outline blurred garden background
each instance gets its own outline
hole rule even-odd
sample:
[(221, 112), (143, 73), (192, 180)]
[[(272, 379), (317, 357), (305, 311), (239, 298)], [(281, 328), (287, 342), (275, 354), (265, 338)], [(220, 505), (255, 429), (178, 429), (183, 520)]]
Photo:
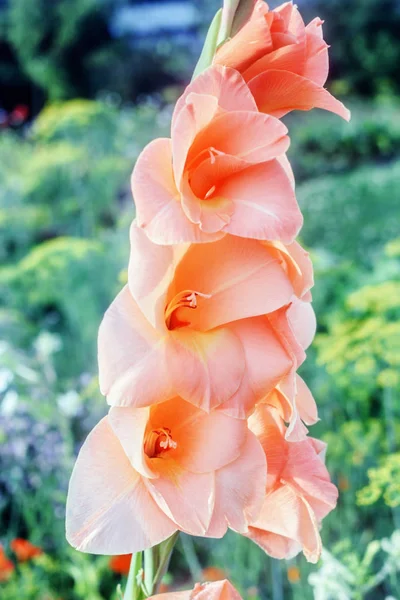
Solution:
[[(73, 551), (64, 540), (64, 512), (67, 484), (76, 453), (89, 430), (107, 410), (97, 388), (96, 335), (103, 312), (126, 279), (128, 228), (135, 212), (129, 189), (130, 172), (141, 148), (154, 137), (168, 135), (171, 107), (194, 68), (208, 24), (218, 5), (217, 0), (0, 0), (0, 545), (0, 600), (116, 600), (130, 558), (93, 557)], [(300, 239), (313, 255), (315, 271), (314, 305), (320, 326), (302, 373), (319, 403), (321, 420), (311, 434), (328, 442), (327, 464), (340, 491), (339, 507), (325, 520), (322, 535), (325, 550), (320, 564), (310, 567), (302, 556), (288, 562), (271, 560), (251, 542), (232, 533), (220, 541), (194, 540), (181, 535), (165, 585), (228, 576), (248, 600), (400, 600), (400, 1), (394, 0), (297, 0), (307, 22), (317, 15), (325, 20), (325, 38), (331, 45), (330, 90), (353, 109), (350, 125), (325, 112), (293, 113), (288, 118), (293, 143), (289, 153), (297, 179), (298, 199), (306, 220)]]

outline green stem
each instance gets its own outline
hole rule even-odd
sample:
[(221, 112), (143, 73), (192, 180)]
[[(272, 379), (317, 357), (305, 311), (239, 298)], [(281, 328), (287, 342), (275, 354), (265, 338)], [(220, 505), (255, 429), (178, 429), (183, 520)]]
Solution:
[(129, 573), (124, 595), (122, 600), (139, 600), (141, 593), (141, 591), (138, 585), (137, 576), (140, 571), (142, 567), (142, 553), (138, 552), (132, 556)]
[(150, 597), (153, 593), (154, 581), (154, 576), (156, 568), (157, 559), (158, 551), (157, 545), (156, 547), (144, 550), (144, 584), (146, 592)]
[(159, 562), (157, 570), (154, 577), (153, 584), (153, 591), (157, 592), (162, 580), (168, 569), (169, 564), (171, 556), (179, 535), (179, 532), (177, 532), (174, 534), (159, 546)]
[[(123, 600), (143, 600), (151, 596), (156, 593), (161, 581), (167, 570), (170, 558), (175, 544), (178, 537), (178, 531), (175, 534), (160, 544), (143, 552), (139, 552), (132, 556), (131, 563)], [(142, 580), (143, 566), (144, 574), (143, 582)]]

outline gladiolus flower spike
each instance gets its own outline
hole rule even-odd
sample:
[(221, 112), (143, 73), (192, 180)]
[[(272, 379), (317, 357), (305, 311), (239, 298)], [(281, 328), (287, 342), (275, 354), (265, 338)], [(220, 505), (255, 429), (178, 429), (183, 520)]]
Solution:
[[(308, 561), (316, 563), (321, 553), (320, 527), (323, 519), (336, 505), (337, 491), (324, 464), (326, 445), (308, 434), (308, 428), (319, 420), (314, 396), (297, 373), (317, 329), (312, 304), (313, 269), (309, 254), (295, 241), (304, 221), (296, 199), (293, 173), (286, 154), (291, 134), (280, 119), (291, 110), (327, 109), (348, 120), (351, 113), (324, 88), (328, 73), (328, 50), (318, 16), (306, 26), (296, 6), (288, 2), (271, 11), (263, 0), (226, 0), (212, 24), (192, 81), (177, 101), (172, 118), (170, 138), (154, 139), (140, 154), (132, 174), (132, 190), (137, 213), (130, 230), (130, 257), (127, 283), (106, 311), (98, 333), (99, 385), (111, 408), (83, 443), (71, 477), (67, 505), (67, 539), (80, 551), (112, 555), (111, 569), (129, 575), (124, 600), (152, 597), (156, 600), (240, 600), (240, 595), (227, 580), (196, 584), (193, 590), (155, 595), (179, 531), (198, 536), (221, 538), (229, 528), (251, 539), (274, 558), (291, 558), (302, 550)], [(18, 558), (22, 545), (13, 547)]]

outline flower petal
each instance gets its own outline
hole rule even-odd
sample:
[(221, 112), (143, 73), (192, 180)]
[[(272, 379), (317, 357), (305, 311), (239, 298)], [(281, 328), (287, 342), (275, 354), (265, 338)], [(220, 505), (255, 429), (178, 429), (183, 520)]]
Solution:
[(189, 534), (202, 536), (208, 529), (214, 505), (215, 491), (214, 473), (195, 474), (188, 471), (177, 469), (171, 478), (164, 476), (150, 480), (146, 480), (146, 484), (150, 493), (161, 509), (168, 516), (184, 531)]
[(234, 204), (234, 211), (229, 223), (224, 230), (237, 236), (268, 240), (280, 240), (286, 243), (290, 243), (299, 231), (302, 225), (303, 219), (295, 197), (291, 182), (278, 160), (271, 161), (252, 166), (244, 171), (225, 180), (217, 190), (218, 195), (231, 200)]
[(178, 395), (204, 410), (208, 411), (229, 399), (238, 389), (244, 373), (244, 355), (242, 345), (236, 336), (226, 328), (205, 332), (200, 332), (186, 328), (182, 328), (171, 332), (171, 340), (168, 347), (168, 366), (174, 387)]
[(177, 446), (173, 453), (173, 458), (182, 468), (193, 473), (201, 473), (214, 471), (223, 467), (238, 458), (247, 435), (247, 421), (229, 417), (218, 411), (206, 412), (179, 398), (152, 407), (151, 416), (151, 424), (159, 424), (170, 429), (172, 438), (176, 441)]
[(179, 321), (190, 323), (192, 327), (204, 331), (241, 319), (260, 315), (272, 312), (289, 303), (293, 295), (293, 287), (282, 265), (282, 259), (259, 241), (228, 235), (217, 242), (203, 245), (191, 245), (176, 269), (174, 281), (177, 292), (181, 290), (195, 290), (211, 297), (198, 299), (196, 311), (189, 308), (179, 308)]
[(70, 544), (81, 551), (99, 554), (124, 554), (136, 552), (154, 546), (170, 536), (176, 531), (177, 527), (159, 508), (146, 489), (140, 476), (133, 468), (121, 445), (110, 426), (107, 416), (93, 430), (82, 447), (73, 471), (68, 492), (66, 525), (67, 529), (67, 538)]
[[(160, 402), (172, 396), (165, 355), (165, 340), (148, 322), (133, 299), (126, 285), (113, 302), (105, 314), (99, 330), (98, 345), (98, 353), (100, 386), (102, 393), (106, 395), (109, 404), (117, 406), (147, 406), (155, 402)], [(156, 371), (158, 377), (153, 377)]]
[(169, 139), (162, 138), (152, 141), (141, 153), (136, 163), (132, 176), (132, 190), (136, 208), (138, 226), (144, 230), (151, 241), (157, 244), (176, 244), (190, 240), (194, 242), (210, 241), (210, 236), (203, 234), (199, 228), (190, 221), (182, 210), (180, 194), (175, 185), (172, 169), (172, 160), (171, 143)]
[(214, 510), (209, 528), (206, 534), (209, 537), (222, 537), (225, 533), (228, 526), (241, 533), (248, 531), (248, 523), (257, 518), (261, 508), (265, 492), (267, 467), (264, 453), (260, 444), (252, 433), (248, 431), (247, 441), (238, 459), (216, 472), (216, 490)]
[(218, 101), (218, 106), (225, 111), (240, 110), (257, 110), (255, 102), (247, 86), (242, 77), (237, 70), (225, 66), (215, 65), (206, 70), (192, 81), (183, 94), (177, 101), (172, 119), (172, 131), (175, 129), (177, 117), (185, 106), (187, 97), (191, 93), (210, 95), (216, 97)]
[(292, 110), (309, 110), (313, 108), (319, 108), (331, 111), (337, 114), (347, 121), (350, 121), (350, 113), (343, 104), (333, 97), (327, 90), (310, 80), (288, 71), (269, 70), (257, 76), (250, 81), (248, 85), (257, 102), (258, 109), (263, 112), (280, 118)]
[(114, 407), (110, 409), (108, 417), (109, 423), (123, 448), (126, 455), (129, 459), (134, 469), (145, 477), (152, 478), (158, 476), (151, 470), (151, 465), (144, 452), (144, 440), (147, 424), (149, 419), (150, 411), (148, 407), (142, 408)]
[[(294, 491), (291, 487), (286, 485), (281, 487), (267, 496), (264, 502), (259, 518), (249, 529), (248, 536), (259, 545), (271, 556), (278, 558), (285, 558), (292, 557), (300, 545), (308, 561), (314, 563), (318, 562), (322, 549), (322, 545), (315, 516), (308, 502)], [(276, 535), (284, 538), (283, 540), (277, 540)], [(271, 537), (271, 533), (275, 535)]]

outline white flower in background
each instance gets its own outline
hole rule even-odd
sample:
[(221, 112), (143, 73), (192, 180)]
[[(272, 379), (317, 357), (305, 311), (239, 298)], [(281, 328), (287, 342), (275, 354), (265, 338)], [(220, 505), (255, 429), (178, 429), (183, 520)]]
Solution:
[(39, 359), (44, 362), (53, 354), (59, 351), (62, 347), (62, 341), (60, 336), (51, 333), (47, 331), (42, 331), (36, 339), (34, 343), (34, 347)]
[(12, 416), (16, 411), (18, 404), (18, 393), (14, 390), (9, 390), (5, 395), (0, 405), (0, 412), (3, 416), (8, 417)]
[(2, 368), (1, 370), (0, 368), (0, 393), (1, 393), (5, 392), (14, 379), (14, 376), (11, 370), (6, 368)]
[(68, 417), (72, 417), (76, 416), (79, 412), (81, 405), (81, 399), (79, 395), (76, 391), (72, 390), (57, 397), (57, 404), (62, 413)]

